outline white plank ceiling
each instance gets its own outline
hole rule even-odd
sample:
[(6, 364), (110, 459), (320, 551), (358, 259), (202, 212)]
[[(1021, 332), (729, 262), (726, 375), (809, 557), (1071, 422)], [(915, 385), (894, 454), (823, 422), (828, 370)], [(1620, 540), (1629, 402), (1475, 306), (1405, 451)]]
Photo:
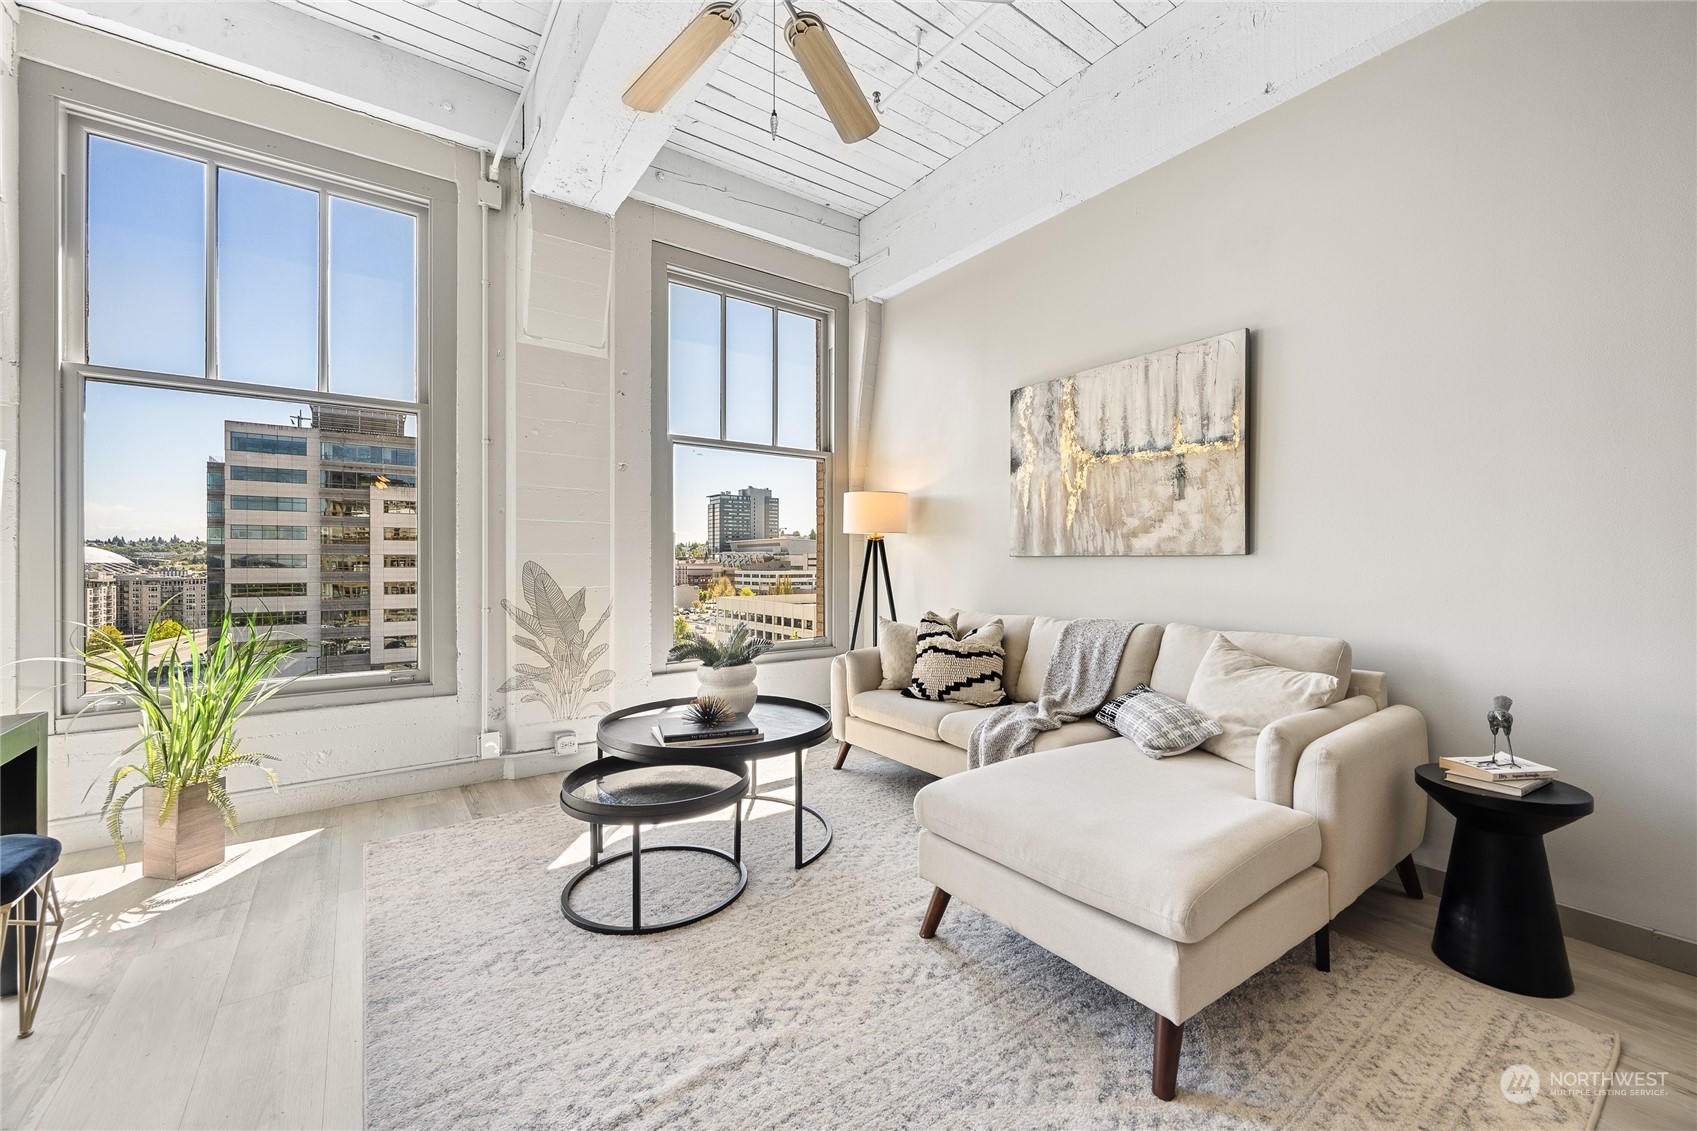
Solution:
[(515, 92), (522, 88), (546, 23), (551, 0), (273, 0), (280, 4)]
[[(788, 10), (770, 0), (744, 0), (742, 31), (695, 102), (681, 109), (669, 144), (714, 165), (733, 170), (856, 218), (866, 215), (1173, 10), (1176, 0), (1022, 0), (987, 5), (977, 0), (809, 0), (805, 7), (822, 16), (866, 93), (890, 95), (954, 36), (989, 9), (982, 23), (881, 111), (882, 127), (872, 138), (852, 146), (841, 143), (781, 35)], [(546, 23), (550, 0), (273, 0), (278, 3), (514, 91), (521, 89)], [(776, 140), (769, 131), (774, 104), (780, 121)]]
[[(696, 102), (681, 112), (670, 145), (858, 218), (869, 213), (1173, 10), (1168, 0), (1027, 0), (992, 5), (983, 23), (881, 111), (882, 128), (870, 138), (852, 146), (841, 143), (781, 36), (787, 12), (780, 3), (775, 29), (772, 0), (746, 0), (741, 34)], [(984, 10), (985, 4), (960, 0), (813, 0), (805, 6), (822, 16), (865, 92), (887, 96)], [(769, 135), (774, 104), (774, 65), (778, 138)]]

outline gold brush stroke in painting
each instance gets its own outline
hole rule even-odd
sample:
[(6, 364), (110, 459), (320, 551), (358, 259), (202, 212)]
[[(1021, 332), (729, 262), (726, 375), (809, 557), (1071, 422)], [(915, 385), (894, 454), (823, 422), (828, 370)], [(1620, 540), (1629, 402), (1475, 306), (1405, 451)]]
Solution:
[[(1229, 439), (1198, 442), (1185, 440), (1179, 412), (1173, 414), (1173, 441), (1170, 447), (1155, 449), (1139, 449), (1129, 452), (1095, 453), (1089, 451), (1079, 442), (1077, 430), (1076, 379), (1068, 376), (1063, 382), (1063, 395), (1058, 444), (1066, 502), (1065, 525), (1070, 534), (1081, 499), (1088, 488), (1091, 471), (1095, 466), (1135, 460), (1153, 460), (1182, 455), (1198, 454), (1212, 450), (1232, 451), (1241, 445), (1241, 413), (1235, 408), (1232, 415), (1232, 433)], [(1026, 445), (1030, 462), (1036, 459), (1036, 442), (1028, 438)]]

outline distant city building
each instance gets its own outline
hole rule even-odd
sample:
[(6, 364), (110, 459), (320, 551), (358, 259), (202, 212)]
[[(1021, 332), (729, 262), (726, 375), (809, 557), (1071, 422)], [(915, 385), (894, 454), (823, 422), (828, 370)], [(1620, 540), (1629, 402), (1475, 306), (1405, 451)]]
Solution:
[(84, 623), (91, 629), (107, 626), (119, 627), (119, 603), (118, 580), (120, 576), (137, 573), (140, 569), (131, 560), (113, 552), (96, 547), (85, 546), (83, 551), (85, 567), (85, 602)]
[(686, 585), (701, 588), (717, 577), (730, 572), (730, 567), (717, 561), (690, 561), (679, 559), (674, 562), (674, 585)]
[(748, 624), (751, 633), (768, 642), (775, 643), (795, 639), (805, 639), (817, 636), (817, 604), (814, 596), (810, 594), (720, 597), (713, 605), (723, 631), (727, 634), (739, 623)]
[(814, 569), (810, 568), (789, 568), (773, 565), (751, 565), (737, 568), (732, 576), (733, 584), (737, 589), (750, 588), (758, 594), (771, 592), (782, 581), (787, 581), (793, 592), (813, 592), (816, 584)]
[(225, 456), (207, 463), (207, 573), (212, 619), (221, 622), (226, 607), (237, 620), (254, 617), (309, 645), (292, 661), (290, 671), (342, 672), (417, 666), (420, 624), (417, 440), (403, 434), (406, 413), (318, 406), (307, 421), (281, 425), (225, 421)]
[(204, 572), (183, 570), (149, 570), (116, 577), (116, 620), (99, 623), (114, 624), (127, 635), (142, 635), (160, 612), (192, 631), (208, 627), (208, 581)]
[(736, 492), (720, 492), (707, 498), (707, 547), (710, 552), (722, 552), (730, 550), (733, 542), (739, 540), (777, 538), (781, 532), (779, 521), (779, 501), (769, 489), (749, 486)]
[(816, 553), (816, 539), (792, 535), (780, 535), (774, 537), (743, 539), (734, 540), (729, 548), (730, 553), (757, 556), (786, 555), (798, 564)]

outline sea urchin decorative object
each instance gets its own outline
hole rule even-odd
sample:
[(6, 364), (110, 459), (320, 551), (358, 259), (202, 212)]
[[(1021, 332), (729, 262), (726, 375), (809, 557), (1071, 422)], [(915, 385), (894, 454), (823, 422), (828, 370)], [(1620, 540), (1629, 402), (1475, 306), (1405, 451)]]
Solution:
[(688, 722), (705, 728), (722, 726), (729, 723), (735, 717), (735, 713), (727, 700), (717, 696), (705, 695), (696, 698), (689, 704), (684, 713), (684, 717)]

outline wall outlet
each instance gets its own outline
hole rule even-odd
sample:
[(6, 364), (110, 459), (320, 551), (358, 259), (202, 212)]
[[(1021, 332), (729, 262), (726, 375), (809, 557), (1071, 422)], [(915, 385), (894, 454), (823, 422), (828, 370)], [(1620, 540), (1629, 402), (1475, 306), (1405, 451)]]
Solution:
[(567, 729), (557, 734), (554, 740), (554, 751), (556, 755), (568, 756), (577, 754), (579, 746), (577, 734), (574, 730)]
[(497, 758), (502, 755), (504, 747), (501, 731), (489, 731), (481, 734), (479, 739), (478, 754), (479, 758)]

